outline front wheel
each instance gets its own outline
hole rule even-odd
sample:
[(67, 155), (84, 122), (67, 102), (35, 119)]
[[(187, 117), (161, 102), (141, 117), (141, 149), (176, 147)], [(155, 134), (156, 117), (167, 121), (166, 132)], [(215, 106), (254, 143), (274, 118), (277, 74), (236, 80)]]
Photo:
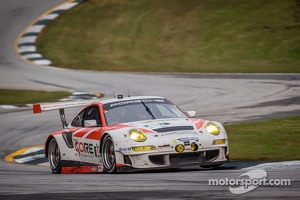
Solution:
[(102, 148), (101, 150), (103, 158), (103, 164), (105, 168), (108, 173), (115, 173), (116, 171), (116, 161), (114, 148), (113, 139), (112, 140), (111, 136), (107, 135), (103, 140)]
[(53, 174), (60, 174), (61, 172), (61, 159), (60, 150), (57, 141), (53, 138), (52, 138), (49, 143), (48, 146), (48, 158), (50, 166), (51, 169)]

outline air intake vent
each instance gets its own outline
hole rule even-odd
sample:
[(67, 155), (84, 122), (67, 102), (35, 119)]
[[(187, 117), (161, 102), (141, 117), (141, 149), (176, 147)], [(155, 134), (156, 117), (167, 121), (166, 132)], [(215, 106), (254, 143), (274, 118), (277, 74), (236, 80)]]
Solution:
[(212, 161), (218, 158), (219, 154), (219, 150), (209, 150), (211, 151), (207, 151), (206, 154), (206, 160), (208, 161)]
[(66, 132), (62, 133), (62, 135), (66, 143), (69, 148), (73, 148), (72, 133), (74, 132)]

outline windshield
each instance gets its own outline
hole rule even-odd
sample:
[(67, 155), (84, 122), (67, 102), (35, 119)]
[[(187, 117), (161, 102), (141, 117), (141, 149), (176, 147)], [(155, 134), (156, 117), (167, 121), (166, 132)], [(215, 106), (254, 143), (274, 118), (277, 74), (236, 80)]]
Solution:
[(120, 102), (103, 106), (107, 125), (109, 125), (121, 123), (125, 123), (137, 121), (156, 119), (171, 118), (186, 118), (186, 115), (179, 109), (174, 105), (170, 103), (164, 99), (151, 100), (147, 99), (142, 99), (144, 100), (140, 100), (128, 101)]

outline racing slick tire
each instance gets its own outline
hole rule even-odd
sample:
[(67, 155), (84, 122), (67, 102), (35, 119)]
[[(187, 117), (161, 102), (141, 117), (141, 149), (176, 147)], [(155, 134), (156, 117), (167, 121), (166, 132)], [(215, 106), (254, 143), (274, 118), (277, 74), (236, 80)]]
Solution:
[(61, 156), (59, 147), (57, 141), (53, 138), (52, 138), (49, 143), (48, 146), (48, 158), (50, 166), (51, 169), (53, 174), (60, 174), (61, 172)]
[(103, 140), (102, 146), (101, 150), (103, 158), (103, 164), (106, 170), (106, 172), (111, 173), (115, 173), (117, 172), (116, 167), (116, 161), (114, 147), (113, 139), (108, 135), (106, 135)]

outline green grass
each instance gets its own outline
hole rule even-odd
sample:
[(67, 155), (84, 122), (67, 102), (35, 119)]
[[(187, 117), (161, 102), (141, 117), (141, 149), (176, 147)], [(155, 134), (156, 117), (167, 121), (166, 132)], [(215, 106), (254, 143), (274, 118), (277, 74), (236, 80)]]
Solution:
[(292, 117), (290, 118), (277, 119), (259, 122), (245, 123), (239, 124), (225, 125), (225, 128), (228, 134), (229, 140), (230, 158), (234, 160), (271, 160), (275, 161), (292, 160), (300, 160), (300, 150), (299, 146), (300, 142), (300, 117)]
[(300, 72), (300, 5), (294, 0), (257, 0), (253, 1), (229, 0), (224, 1), (216, 0), (190, 0), (186, 1), (178, 0), (132, 0), (128, 1), (110, 0), (89, 0), (67, 12), (57, 19), (49, 23), (38, 39), (37, 44), (38, 51), (53, 62), (53, 65), (60, 67), (79, 69), (119, 71), (186, 72), (264, 72), (268, 73), (273, 72)]
[(50, 102), (59, 100), (63, 98), (65, 98), (71, 95), (71, 92), (58, 91), (52, 92), (33, 90), (18, 90), (0, 89), (0, 104), (4, 105), (7, 104), (11, 105), (12, 104), (27, 104), (41, 102)]

